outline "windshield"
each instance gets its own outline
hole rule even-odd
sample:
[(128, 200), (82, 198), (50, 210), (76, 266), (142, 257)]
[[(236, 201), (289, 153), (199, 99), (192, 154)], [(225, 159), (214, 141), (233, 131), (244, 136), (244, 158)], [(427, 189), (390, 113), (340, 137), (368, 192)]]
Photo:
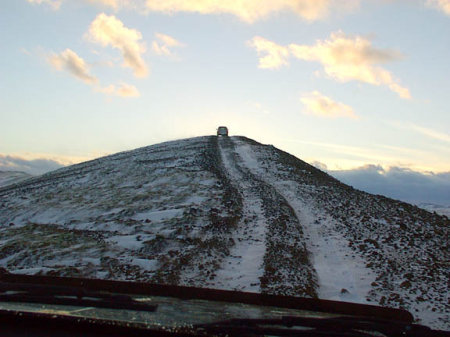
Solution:
[[(226, 290), (355, 303), (408, 310), (416, 322), (436, 329), (450, 329), (448, 293), (450, 178), (450, 116), (448, 112), (450, 12), (447, 0), (384, 1), (362, 0), (335, 1), (288, 0), (168, 0), (3, 0), (0, 11), (3, 56), (0, 71), (0, 267), (14, 274), (139, 282)], [(85, 312), (113, 312), (98, 307)]]
[[(171, 331), (175, 333), (188, 332), (193, 335), (201, 334), (240, 335), (244, 332), (275, 335), (296, 334), (307, 331), (320, 335), (326, 331), (333, 332), (338, 325), (343, 332), (355, 332), (350, 336), (367, 336), (356, 332), (362, 330), (378, 336), (397, 336), (400, 332), (406, 336), (415, 332), (418, 337), (423, 332), (431, 332), (429, 328), (412, 324), (413, 317), (408, 311), (355, 304), (303, 298), (187, 287), (160, 285), (144, 283), (110, 281), (74, 278), (32, 276), (11, 274), (3, 270), (0, 279), (0, 319), (10, 318), (26, 325), (39, 319), (42, 327), (47, 327), (49, 332), (55, 333), (54, 327), (63, 325), (66, 331), (75, 330), (74, 323), (78, 325), (77, 331), (82, 327), (81, 322), (88, 325), (90, 331), (99, 326), (104, 328), (103, 333), (107, 333), (112, 326), (112, 333), (119, 333), (113, 327), (134, 329), (127, 332)], [(34, 321), (26, 321), (34, 316)], [(292, 330), (293, 326), (300, 330)]]

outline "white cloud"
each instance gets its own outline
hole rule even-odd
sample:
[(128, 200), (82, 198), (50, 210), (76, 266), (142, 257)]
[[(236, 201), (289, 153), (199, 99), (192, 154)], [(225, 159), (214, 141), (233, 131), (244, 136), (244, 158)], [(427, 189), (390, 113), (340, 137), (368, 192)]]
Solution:
[(406, 99), (411, 97), (408, 89), (400, 85), (396, 79), (394, 79), (390, 72), (378, 65), (398, 59), (400, 57), (399, 53), (391, 50), (379, 49), (375, 48), (368, 39), (358, 36), (353, 37), (347, 36), (342, 32), (332, 33), (329, 40), (319, 41), (313, 46), (290, 44), (289, 49), (292, 55), (297, 58), (308, 61), (316, 61), (322, 64), (325, 72), (329, 77), (339, 81), (344, 82), (355, 80), (375, 85), (385, 85), (395, 92), (402, 98)]
[(155, 33), (156, 40), (153, 41), (152, 45), (152, 49), (156, 54), (171, 57), (176, 57), (176, 55), (172, 52), (172, 48), (182, 47), (185, 45), (174, 38), (168, 35), (159, 33)]
[(111, 85), (104, 87), (98, 85), (98, 80), (95, 76), (91, 75), (85, 61), (70, 49), (67, 49), (59, 54), (53, 54), (48, 57), (50, 64), (56, 69), (60, 71), (64, 70), (68, 72), (73, 76), (92, 86), (94, 91), (103, 93), (109, 95), (113, 95), (123, 97), (139, 97), (140, 95), (138, 89), (134, 86), (123, 82), (118, 85)]
[(86, 83), (91, 84), (97, 83), (98, 79), (94, 76), (90, 74), (88, 66), (85, 61), (69, 48), (58, 54), (53, 54), (48, 57), (48, 60), (52, 66), (56, 69), (60, 71), (64, 70), (68, 72), (72, 75)]
[(427, 0), (426, 3), (426, 5), (437, 9), (450, 16), (450, 0)]
[[(110, 8), (115, 11), (123, 9), (128, 9), (135, 10), (141, 13), (156, 12), (171, 14), (178, 12), (196, 13), (208, 15), (211, 14), (225, 14), (234, 15), (242, 21), (248, 23), (252, 23), (283, 12), (290, 12), (309, 22), (325, 19), (332, 13), (334, 14), (338, 12), (347, 13), (352, 11), (359, 6), (360, 0), (249, 0), (145, 0), (83, 0), (94, 5)], [(45, 3), (54, 9), (58, 9), (64, 0), (28, 0), (28, 2), (39, 4)]]
[(314, 115), (327, 118), (341, 118), (341, 117), (354, 119), (358, 118), (357, 116), (351, 107), (343, 103), (337, 102), (330, 98), (325, 96), (317, 91), (314, 92), (303, 94), (300, 100), (304, 104), (306, 108), (305, 112)]
[(319, 41), (313, 46), (295, 44), (291, 44), (285, 47), (262, 37), (256, 36), (251, 40), (246, 43), (256, 50), (259, 57), (259, 63), (258, 67), (264, 69), (277, 69), (283, 66), (289, 65), (289, 58), (292, 57), (308, 61), (315, 61), (319, 62), (323, 65), (325, 73), (330, 77), (338, 81), (345, 82), (354, 80), (376, 85), (384, 85), (397, 94), (402, 98), (407, 99), (411, 98), (409, 90), (401, 85), (391, 74), (391, 73), (379, 65), (399, 59), (402, 56), (396, 51), (375, 48), (368, 39), (359, 36), (351, 37), (347, 36), (342, 32), (332, 33), (329, 40)]
[(256, 50), (259, 57), (259, 63), (258, 67), (262, 69), (277, 69), (283, 66), (289, 65), (288, 59), (289, 57), (289, 49), (285, 47), (279, 45), (260, 36), (255, 36), (253, 39), (247, 42), (248, 45)]
[(26, 0), (30, 3), (37, 4), (45, 4), (49, 6), (54, 10), (58, 10), (60, 8), (62, 1), (60, 0)]
[(272, 14), (289, 11), (294, 13), (303, 19), (309, 21), (313, 21), (325, 18), (332, 12), (339, 11), (351, 11), (359, 5), (359, 0), (344, 0), (346, 1), (335, 0), (239, 0), (146, 0), (146, 6), (149, 11), (156, 11), (170, 14), (177, 12), (190, 12), (204, 14), (229, 14), (234, 15), (244, 22), (251, 23), (268, 17)]
[(139, 97), (140, 95), (139, 91), (138, 90), (135, 86), (127, 84), (128, 83), (120, 83), (119, 86), (114, 85), (112, 84), (106, 87), (101, 88), (98, 88), (94, 89), (98, 92), (104, 93), (104, 94), (117, 96), (124, 97)]
[(145, 77), (148, 73), (148, 67), (142, 57), (145, 52), (145, 45), (141, 42), (142, 38), (142, 35), (138, 30), (125, 27), (123, 23), (113, 15), (111, 17), (101, 12), (91, 24), (86, 37), (91, 41), (97, 43), (105, 47), (108, 45), (120, 50), (124, 59), (124, 66), (132, 68), (136, 77)]

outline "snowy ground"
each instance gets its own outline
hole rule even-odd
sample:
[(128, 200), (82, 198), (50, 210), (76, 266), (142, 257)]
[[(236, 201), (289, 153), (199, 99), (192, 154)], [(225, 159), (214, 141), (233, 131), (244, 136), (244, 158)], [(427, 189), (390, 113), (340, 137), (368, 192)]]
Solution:
[(249, 168), (260, 178), (271, 183), (283, 196), (294, 210), (304, 229), (308, 248), (312, 255), (312, 261), (318, 276), (319, 287), (318, 291), (319, 297), (356, 302), (366, 302), (387, 306), (404, 308), (410, 311), (424, 324), (449, 329), (449, 320), (448, 290), (449, 276), (448, 231), (450, 223), (447, 218), (426, 212), (414, 206), (380, 196), (375, 196), (355, 190), (338, 182), (322, 172), (313, 169), (307, 164), (270, 146), (263, 147), (252, 141), (245, 138), (235, 137), (233, 141), (237, 152)]
[(0, 187), (0, 266), (17, 273), (94, 277), (109, 279), (122, 279), (323, 298), (406, 308), (421, 322), (436, 328), (449, 328), (448, 282), (448, 229), (450, 224), (448, 219), (405, 203), (355, 190), (296, 158), (271, 146), (265, 146), (243, 137), (200, 137), (169, 142), (121, 153), (65, 168), (9, 186)]
[(238, 139), (234, 139), (237, 152), (247, 167), (264, 181), (271, 182), (294, 210), (303, 227), (307, 241), (308, 250), (312, 253), (313, 266), (318, 275), (319, 297), (325, 299), (356, 302), (361, 303), (367, 303), (366, 297), (371, 288), (370, 284), (376, 279), (374, 273), (365, 266), (366, 262), (355, 255), (349, 247), (348, 242), (337, 229), (332, 218), (322, 214), (310, 201), (300, 199), (298, 183), (291, 180), (287, 181), (276, 179), (270, 171), (264, 170), (258, 162), (250, 144)]
[(263, 275), (264, 269), (264, 263), (263, 259), (266, 247), (265, 238), (266, 232), (266, 228), (268, 221), (265, 217), (260, 196), (255, 190), (250, 181), (245, 178), (238, 168), (236, 162), (235, 153), (232, 147), (226, 146), (226, 140), (221, 137), (219, 141), (221, 153), (221, 157), (226, 171), (231, 181), (239, 190), (242, 196), (243, 202), (242, 217), (238, 224), (236, 229), (232, 235), (232, 239), (235, 244), (231, 249), (230, 253), (223, 261), (220, 269), (217, 273), (214, 284), (216, 288), (229, 289), (233, 289), (243, 291), (252, 291), (257, 292), (261, 291), (260, 284), (260, 279)]

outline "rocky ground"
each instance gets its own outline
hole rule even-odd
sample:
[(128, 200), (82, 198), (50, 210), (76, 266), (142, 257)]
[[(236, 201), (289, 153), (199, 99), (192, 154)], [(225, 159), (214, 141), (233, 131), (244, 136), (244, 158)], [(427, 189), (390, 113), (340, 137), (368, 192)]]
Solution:
[(60, 275), (133, 280), (324, 298), (406, 308), (422, 322), (436, 328), (449, 328), (448, 281), (449, 271), (448, 237), (449, 219), (405, 203), (355, 190), (302, 161), (271, 146), (265, 146), (244, 137), (216, 137), (210, 136), (169, 142), (121, 153), (65, 168), (0, 189), (0, 266), (17, 273)]

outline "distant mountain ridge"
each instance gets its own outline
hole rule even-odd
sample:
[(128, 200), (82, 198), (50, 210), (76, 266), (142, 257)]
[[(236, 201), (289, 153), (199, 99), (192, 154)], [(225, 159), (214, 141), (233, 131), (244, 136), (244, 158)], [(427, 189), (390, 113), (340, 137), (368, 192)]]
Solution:
[(263, 145), (245, 137), (220, 137), (210, 136), (168, 142), (124, 152), (57, 170), (21, 183), (0, 188), (0, 265), (13, 272), (123, 279), (323, 298), (406, 308), (422, 322), (436, 328), (449, 328), (449, 306), (446, 298), (448, 282), (448, 237), (449, 219), (403, 202), (358, 191), (295, 157), (272, 146)]
[(447, 206), (430, 203), (421, 203), (417, 205), (419, 206), (419, 207), (431, 212), (435, 212), (441, 215), (445, 215), (446, 216), (450, 219), (450, 205), (447, 205)]
[(441, 214), (445, 214), (445, 208), (450, 209), (450, 172), (434, 173), (426, 173), (414, 171), (406, 168), (394, 167), (387, 169), (377, 165), (367, 165), (362, 167), (350, 170), (330, 171), (329, 173), (339, 180), (351, 186), (369, 193), (383, 195), (422, 207), (428, 210), (435, 211)]
[(19, 171), (4, 171), (0, 170), (0, 188), (9, 185), (20, 182), (29, 178), (33, 177), (33, 176), (27, 173)]

